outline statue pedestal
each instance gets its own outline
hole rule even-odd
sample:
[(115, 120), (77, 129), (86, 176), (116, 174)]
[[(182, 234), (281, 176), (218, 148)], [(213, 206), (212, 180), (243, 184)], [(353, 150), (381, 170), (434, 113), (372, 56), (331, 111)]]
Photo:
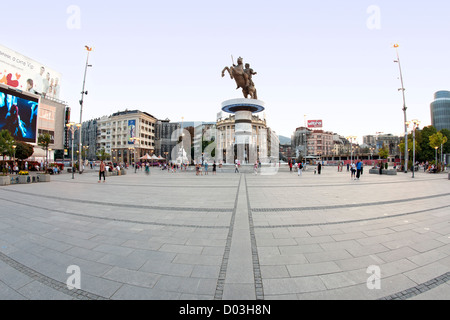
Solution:
[(253, 164), (258, 158), (258, 151), (256, 137), (253, 136), (252, 121), (252, 115), (261, 112), (265, 110), (265, 105), (263, 101), (252, 99), (239, 98), (241, 99), (236, 99), (228, 100), (222, 103), (222, 110), (226, 112), (235, 114), (235, 123), (234, 136), (235, 138), (233, 152), (230, 154), (227, 153), (227, 163), (234, 163), (235, 159), (238, 160), (242, 164), (248, 163), (249, 164)]

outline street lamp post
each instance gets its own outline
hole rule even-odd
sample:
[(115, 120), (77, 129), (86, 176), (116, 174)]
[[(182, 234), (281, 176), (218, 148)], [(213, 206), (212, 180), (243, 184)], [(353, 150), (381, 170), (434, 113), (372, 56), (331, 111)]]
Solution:
[(411, 123), (413, 126), (412, 130), (413, 136), (413, 153), (412, 170), (412, 178), (416, 177), (415, 176), (415, 131), (418, 126), (419, 126), (420, 122), (421, 121), (415, 120), (411, 120), (411, 121), (406, 123), (406, 125), (408, 128)]
[(403, 103), (404, 120), (405, 132), (405, 171), (403, 172), (407, 173), (408, 160), (407, 143), (407, 134), (408, 136), (407, 129), (407, 120), (406, 111), (407, 109), (405, 99), (405, 88), (404, 88), (402, 72), (400, 60), (398, 52), (398, 49), (399, 45), (395, 43), (394, 47), (396, 50), (397, 56), (397, 60), (394, 60), (395, 63), (398, 63), (399, 67), (401, 84), (402, 87), (397, 90), (402, 91)]
[(355, 136), (350, 136), (346, 138), (349, 139), (351, 144), (351, 163), (353, 163), (353, 142), (354, 138), (356, 140), (357, 137)]
[[(92, 67), (93, 66), (89, 64), (89, 54), (92, 50), (92, 48), (87, 46), (85, 46), (85, 47), (87, 51), (87, 57), (84, 75), (82, 92), (81, 93), (81, 100), (79, 101), (80, 105), (80, 125), (81, 123), (82, 125), (82, 117), (83, 109), (84, 95), (88, 95), (88, 91), (85, 91), (85, 87), (86, 77), (88, 67)], [(81, 163), (82, 143), (82, 134), (81, 125), (80, 126), (79, 135), (79, 158), (78, 160), (79, 164), (79, 168), (81, 169)], [(83, 172), (80, 169), (79, 172), (80, 174)]]
[[(137, 161), (136, 151), (137, 147), (135, 145), (134, 150), (134, 159), (135, 157), (134, 161), (135, 165), (134, 164), (135, 168), (135, 173), (137, 173), (137, 163), (136, 159)], [(139, 141), (139, 138), (135, 137), (130, 138), (130, 140), (133, 141), (133, 144), (136, 145), (136, 141)]]
[(71, 142), (72, 140), (71, 147), (71, 157), (72, 175), (72, 179), (74, 179), (74, 142), (74, 134), (76, 130), (76, 128), (81, 128), (81, 124), (77, 124), (72, 122), (66, 125), (71, 133)]
[(436, 161), (435, 159), (436, 167), (436, 173), (437, 171), (438, 163), (437, 152), (438, 146), (436, 146), (435, 148), (435, 152), (436, 156), (435, 154)]
[(14, 145), (12, 146), (13, 150), (13, 165), (14, 167), (15, 159), (15, 151), (17, 147), (18, 146)]

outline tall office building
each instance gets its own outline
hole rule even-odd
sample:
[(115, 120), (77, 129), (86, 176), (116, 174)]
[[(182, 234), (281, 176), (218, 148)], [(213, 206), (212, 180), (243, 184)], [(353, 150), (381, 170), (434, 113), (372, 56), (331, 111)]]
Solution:
[(450, 130), (450, 91), (437, 91), (434, 96), (434, 100), (430, 106), (432, 125), (439, 131), (443, 129), (447, 129)]
[(173, 160), (172, 157), (172, 151), (177, 144), (176, 136), (175, 138), (172, 134), (181, 128), (180, 123), (172, 122), (168, 119), (165, 120), (159, 120), (156, 122), (155, 139), (155, 150), (154, 154), (157, 156), (161, 156), (169, 161)]

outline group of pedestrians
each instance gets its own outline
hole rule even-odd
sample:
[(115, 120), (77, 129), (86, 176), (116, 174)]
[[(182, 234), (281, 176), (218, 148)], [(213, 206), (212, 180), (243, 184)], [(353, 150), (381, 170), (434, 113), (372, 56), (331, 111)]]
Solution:
[[(206, 161), (203, 165), (201, 164), (200, 163), (195, 166), (196, 168), (196, 175), (203, 175), (203, 168), (206, 176), (209, 172), (208, 167), (209, 169), (209, 165)], [(214, 161), (212, 165), (212, 174), (215, 175), (216, 175), (217, 167), (217, 165), (215, 161)]]
[(363, 164), (361, 160), (358, 160), (356, 164), (353, 161), (350, 166), (351, 168), (351, 179), (354, 180), (359, 180), (361, 176), (363, 173)]

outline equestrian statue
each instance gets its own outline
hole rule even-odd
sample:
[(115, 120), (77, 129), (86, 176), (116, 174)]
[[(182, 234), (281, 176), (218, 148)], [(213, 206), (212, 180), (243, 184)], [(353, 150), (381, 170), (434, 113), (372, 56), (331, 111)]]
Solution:
[(258, 74), (251, 69), (249, 63), (245, 64), (245, 70), (244, 67), (243, 60), (240, 56), (237, 60), (237, 65), (235, 65), (233, 60), (233, 67), (225, 67), (222, 72), (222, 77), (226, 76), (225, 75), (225, 71), (228, 71), (229, 75), (230, 75), (231, 79), (234, 79), (237, 85), (237, 89), (242, 88), (242, 93), (243, 91), (244, 98), (257, 99), (257, 92), (252, 79), (252, 76)]

